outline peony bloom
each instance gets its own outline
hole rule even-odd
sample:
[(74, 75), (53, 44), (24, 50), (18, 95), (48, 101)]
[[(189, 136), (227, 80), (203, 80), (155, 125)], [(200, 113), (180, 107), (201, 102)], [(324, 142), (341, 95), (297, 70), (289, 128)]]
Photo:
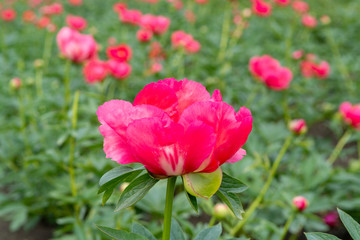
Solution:
[(66, 24), (70, 27), (76, 30), (80, 31), (84, 30), (87, 26), (87, 22), (83, 17), (71, 15), (67, 15), (69, 16), (66, 16)]
[(54, 4), (44, 6), (40, 8), (40, 12), (44, 15), (50, 16), (53, 15), (58, 15), (62, 14), (63, 10), (63, 6), (59, 3), (52, 3)]
[(46, 28), (51, 24), (51, 20), (50, 18), (46, 16), (44, 16), (40, 17), (40, 18), (36, 20), (35, 24), (38, 28), (42, 29)]
[(128, 77), (131, 74), (132, 68), (128, 63), (111, 59), (107, 63), (110, 74), (115, 78), (120, 79), (124, 79)]
[(118, 2), (114, 4), (113, 7), (114, 12), (118, 13), (119, 15), (121, 11), (127, 9), (127, 7), (126, 3), (120, 2)]
[(336, 227), (339, 223), (339, 216), (337, 211), (333, 211), (328, 213), (323, 217), (323, 222), (326, 224), (330, 227)]
[(360, 131), (360, 104), (357, 104), (353, 105), (349, 102), (344, 102), (340, 105), (339, 110), (339, 111), (345, 122), (349, 124), (358, 131)]
[(150, 59), (161, 60), (165, 59), (166, 57), (165, 51), (164, 50), (159, 42), (154, 41), (154, 42), (151, 43), (149, 52), (148, 56)]
[(170, 19), (166, 17), (162, 16), (155, 16), (150, 14), (146, 14), (141, 17), (140, 25), (141, 27), (150, 31), (155, 34), (160, 35), (165, 33), (168, 29), (170, 25)]
[(257, 15), (262, 17), (266, 17), (270, 16), (272, 12), (272, 8), (270, 4), (269, 3), (262, 0), (252, 0), (252, 9), (253, 13)]
[(307, 131), (307, 127), (306, 123), (304, 119), (295, 119), (291, 121), (290, 120), (289, 127), (290, 131), (297, 135), (299, 135), (303, 134)]
[(256, 56), (251, 58), (249, 64), (249, 69), (252, 75), (258, 80), (266, 85), (270, 89), (278, 91), (283, 90), (288, 88), (292, 79), (292, 72), (287, 68), (281, 66), (279, 62), (275, 59), (268, 55), (260, 56)]
[(152, 32), (146, 29), (139, 29), (136, 34), (136, 36), (139, 42), (148, 42), (152, 39), (153, 35)]
[(83, 0), (68, 0), (68, 3), (73, 6), (81, 6), (83, 2)]
[(317, 19), (309, 14), (304, 14), (302, 17), (302, 24), (306, 27), (311, 28), (315, 28), (317, 25)]
[(125, 62), (130, 60), (132, 56), (132, 50), (130, 46), (126, 44), (121, 44), (114, 46), (110, 46), (106, 49), (106, 53), (109, 59), (113, 59), (118, 61), (122, 61)]
[(289, 5), (291, 1), (289, 0), (273, 0), (277, 5), (281, 6), (285, 6)]
[(99, 60), (90, 60), (84, 65), (83, 70), (83, 74), (86, 82), (90, 84), (93, 84), (97, 82), (102, 82), (106, 77), (108, 73), (108, 68), (107, 63)]
[(331, 69), (329, 63), (325, 61), (322, 61), (318, 64), (316, 64), (313, 60), (309, 60), (309, 58), (306, 59), (308, 60), (305, 60), (300, 63), (301, 71), (302, 75), (307, 78), (315, 77), (319, 79), (325, 79), (329, 77)]
[(119, 12), (119, 18), (122, 23), (128, 23), (126, 24), (136, 25), (140, 24), (141, 19), (142, 17), (142, 13), (138, 10), (134, 10), (125, 8), (120, 11)]
[(308, 12), (309, 10), (309, 6), (306, 2), (299, 0), (297, 0), (292, 3), (292, 7), (294, 10), (296, 12), (300, 14), (304, 14)]
[(12, 9), (4, 9), (6, 10), (2, 10), (0, 13), (1, 13), (1, 19), (8, 22), (13, 21), (16, 17), (16, 11)]
[(292, 58), (297, 60), (303, 57), (304, 53), (304, 51), (302, 50), (296, 50), (298, 51), (294, 51), (292, 54)]
[(22, 18), (25, 23), (31, 23), (35, 21), (36, 19), (36, 14), (31, 10), (27, 10), (23, 12)]
[(94, 36), (82, 34), (68, 27), (63, 27), (58, 33), (56, 38), (58, 47), (61, 53), (64, 57), (69, 59), (75, 62), (82, 62), (91, 59), (95, 57), (97, 53), (97, 45), (93, 37)]
[(306, 198), (302, 196), (298, 196), (294, 198), (293, 199), (293, 204), (298, 211), (303, 211), (307, 208), (308, 204), (308, 202)]
[(188, 53), (195, 53), (199, 51), (201, 47), (200, 43), (198, 41), (194, 40), (193, 36), (190, 34), (188, 34), (183, 31), (175, 31), (171, 36), (172, 45), (175, 49), (184, 48), (187, 54)]
[(196, 3), (201, 4), (206, 4), (210, 1), (208, 0), (195, 0)]
[(143, 164), (152, 175), (159, 177), (164, 177), (182, 175), (189, 173), (212, 173), (225, 163), (232, 163), (242, 159), (246, 152), (241, 148), (245, 143), (252, 128), (252, 117), (250, 112), (247, 108), (243, 107), (237, 112), (229, 105), (223, 101), (219, 90), (215, 90), (212, 98), (204, 86), (199, 83), (185, 79), (181, 81), (171, 78), (146, 85), (136, 97), (133, 103), (121, 100), (113, 100), (105, 103), (98, 108), (97, 115), (101, 125), (99, 129), (104, 138), (104, 151), (107, 157), (121, 164), (125, 164), (137, 162)]
[(163, 65), (160, 63), (155, 61), (155, 62), (152, 63), (150, 68), (150, 72), (151, 74), (155, 74), (161, 72), (163, 68)]

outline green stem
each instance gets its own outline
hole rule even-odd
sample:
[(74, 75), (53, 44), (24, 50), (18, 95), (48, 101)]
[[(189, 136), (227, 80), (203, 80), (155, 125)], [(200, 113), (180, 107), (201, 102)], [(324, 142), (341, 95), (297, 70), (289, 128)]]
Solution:
[(230, 26), (231, 18), (231, 12), (229, 9), (225, 9), (224, 13), (224, 17), (223, 21), (221, 38), (220, 43), (219, 49), (220, 49), (218, 56), (218, 61), (221, 62), (223, 61), (225, 57), (228, 40), (228, 35)]
[(357, 143), (358, 147), (358, 158), (360, 162), (360, 141), (359, 139)]
[(289, 123), (291, 119), (288, 105), (288, 90), (284, 90), (283, 93), (282, 105), (283, 105), (284, 116), (285, 122), (288, 124)]
[(254, 201), (252, 203), (248, 209), (246, 210), (242, 221), (239, 222), (233, 229), (230, 234), (234, 236), (239, 232), (247, 221), (249, 219), (260, 204), (269, 188), (278, 168), (278, 167), (292, 140), (293, 136), (294, 135), (289, 135), (285, 141), (283, 146), (273, 164), (266, 182), (261, 191)]
[(26, 155), (30, 155), (32, 153), (28, 138), (26, 130), (26, 119), (25, 115), (24, 102), (21, 90), (20, 88), (19, 95), (19, 100), (18, 98), (19, 104), (19, 114), (21, 122), (21, 126), (20, 128), (23, 135), (24, 145), (25, 145)]
[(352, 132), (353, 131), (349, 128), (340, 139), (337, 144), (330, 156), (327, 160), (330, 164), (333, 164), (339, 155), (341, 151), (351, 136)]
[(209, 222), (208, 227), (212, 227), (215, 223), (216, 221), (216, 217), (214, 216), (212, 216)]
[(44, 68), (43, 66), (44, 71), (46, 71), (49, 61), (51, 54), (52, 45), (53, 41), (52, 42), (53, 38), (52, 39), (53, 34), (51, 32), (47, 32), (45, 39), (44, 47), (43, 58), (44, 64)]
[(291, 218), (288, 218), (287, 222), (286, 222), (281, 235), (280, 240), (283, 240), (286, 235), (286, 232), (287, 234), (289, 228), (295, 217), (296, 213), (297, 212), (293, 211), (290, 217)]
[[(75, 144), (75, 139), (73, 135), (71, 135), (70, 140), (69, 162), (69, 171), (71, 190), (72, 196), (75, 197), (77, 196), (77, 192), (75, 176), (74, 164)], [(72, 109), (72, 132), (76, 131), (77, 123), (78, 106), (79, 100), (80, 92), (76, 90), (75, 94)], [(79, 207), (76, 203), (75, 208), (77, 214), (79, 210)]]
[(170, 177), (169, 179), (168, 177), (166, 196), (165, 208), (164, 217), (164, 222), (163, 231), (162, 240), (169, 240), (170, 238), (171, 224), (172, 210), (174, 194), (175, 189), (176, 177)]
[(261, 84), (257, 83), (256, 84), (256, 85), (252, 90), (249, 96), (246, 101), (246, 102), (244, 106), (249, 107), (250, 107), (250, 106), (256, 97), (261, 87)]
[(63, 110), (64, 108), (64, 113), (66, 114), (70, 101), (71, 88), (70, 77), (70, 72), (71, 62), (70, 60), (66, 60), (65, 67), (65, 69), (64, 74), (65, 72), (64, 79), (64, 85), (65, 89), (64, 96), (64, 105)]

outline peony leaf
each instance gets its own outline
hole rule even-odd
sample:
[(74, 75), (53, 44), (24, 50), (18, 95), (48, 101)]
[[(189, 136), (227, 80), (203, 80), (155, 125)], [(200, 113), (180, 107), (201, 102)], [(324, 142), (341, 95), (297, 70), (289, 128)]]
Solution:
[(196, 237), (195, 240), (218, 240), (222, 232), (222, 228), (220, 223), (216, 225), (216, 226), (202, 230)]
[(240, 193), (246, 190), (247, 190), (248, 187), (243, 183), (239, 180), (230, 176), (223, 172), (223, 177), (222, 182), (220, 188), (222, 190), (228, 192), (236, 193)]
[(145, 237), (146, 239), (151, 240), (156, 240), (156, 239), (153, 235), (147, 228), (142, 225), (138, 223), (134, 222), (132, 226), (132, 232), (140, 235)]
[(198, 207), (197, 198), (194, 196), (190, 194), (186, 191), (185, 190), (186, 196), (192, 208), (198, 213)]
[(355, 221), (350, 215), (339, 209), (337, 209), (341, 220), (344, 225), (350, 234), (352, 238), (356, 240), (359, 239), (360, 239), (360, 224)]
[(118, 205), (115, 211), (121, 210), (121, 209), (132, 206), (134, 204), (143, 198), (145, 194), (160, 180), (152, 178), (149, 174), (145, 173), (147, 174), (142, 175), (134, 180), (126, 187), (124, 191), (121, 195), (119, 200)]
[(185, 240), (184, 234), (182, 229), (180, 225), (179, 224), (176, 219), (172, 218), (171, 223), (171, 227), (170, 240)]
[(324, 233), (316, 232), (312, 233), (305, 233), (307, 240), (342, 240), (332, 235)]
[(220, 167), (218, 169), (213, 172), (209, 173), (190, 173), (182, 176), (183, 178), (184, 186), (187, 192), (192, 195), (196, 197), (201, 197), (207, 199), (209, 199), (219, 188), (221, 184), (222, 178), (222, 171)]
[(241, 213), (243, 212), (243, 208), (240, 200), (238, 196), (235, 194), (231, 192), (228, 192), (224, 191), (220, 188), (216, 193), (216, 194), (230, 209), (238, 219), (242, 219)]
[(123, 231), (110, 228), (101, 226), (96, 226), (99, 230), (108, 236), (114, 239), (119, 240), (145, 240), (148, 239), (140, 235)]

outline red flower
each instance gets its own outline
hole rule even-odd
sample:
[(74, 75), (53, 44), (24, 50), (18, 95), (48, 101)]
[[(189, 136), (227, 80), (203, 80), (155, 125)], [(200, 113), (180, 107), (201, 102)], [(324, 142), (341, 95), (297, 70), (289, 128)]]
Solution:
[(78, 6), (82, 5), (83, 1), (84, 0), (68, 0), (68, 2), (69, 4), (74, 6)]
[(125, 8), (119, 11), (119, 18), (121, 22), (133, 25), (139, 25), (142, 17), (142, 13), (138, 10), (134, 10)]
[(166, 32), (170, 25), (170, 19), (163, 16), (156, 16), (149, 14), (145, 14), (147, 15), (143, 15), (141, 18), (140, 24), (142, 28), (146, 29), (156, 34), (160, 35)]
[(193, 36), (190, 34), (188, 34), (183, 31), (175, 31), (171, 36), (172, 46), (176, 49), (180, 48), (184, 48), (187, 53), (195, 53), (199, 51), (201, 47), (201, 45), (198, 41), (194, 40)]
[(307, 127), (306, 123), (304, 119), (295, 119), (291, 121), (290, 120), (289, 127), (290, 131), (296, 134), (296, 135), (300, 135), (306, 132), (307, 131)]
[(342, 116), (345, 122), (349, 124), (354, 128), (359, 131), (360, 131), (360, 104), (353, 105), (349, 102), (344, 102), (340, 105), (339, 109), (340, 113)]
[(308, 58), (307, 59), (303, 61), (300, 63), (301, 71), (302, 75), (307, 78), (315, 77), (319, 79), (327, 79), (330, 74), (331, 68), (330, 70), (330, 66), (327, 61), (322, 61), (318, 64), (313, 61), (316, 59), (312, 59)]
[(307, 208), (308, 204), (308, 202), (306, 198), (302, 196), (298, 196), (293, 199), (293, 204), (297, 209), (299, 211), (303, 211)]
[(16, 11), (12, 9), (4, 9), (6, 10), (2, 10), (1, 13), (1, 19), (8, 22), (13, 21), (16, 17)]
[(286, 6), (290, 4), (291, 0), (273, 0), (274, 2), (280, 6)]
[(173, 176), (196, 172), (213, 172), (226, 162), (235, 162), (243, 158), (245, 151), (241, 148), (245, 143), (252, 128), (252, 117), (250, 111), (243, 106), (237, 113), (230, 105), (222, 101), (219, 90), (215, 90), (212, 98), (202, 84), (187, 80), (178, 81), (174, 79), (166, 79), (147, 85), (136, 97), (133, 104), (120, 100), (112, 100), (100, 106), (97, 112), (98, 118), (101, 124), (100, 131), (104, 138), (104, 150), (107, 157), (121, 164), (126, 164), (136, 162), (142, 163), (152, 174), (159, 176)]
[(119, 44), (121, 45), (114, 46), (110, 46), (106, 49), (106, 53), (108, 57), (108, 58), (118, 60), (116, 61), (121, 61), (125, 62), (130, 60), (132, 56), (132, 51), (131, 47), (126, 44)]
[(36, 19), (36, 17), (35, 13), (31, 10), (26, 10), (25, 12), (24, 10), (22, 17), (23, 21), (27, 23), (31, 23), (35, 21)]
[(252, 10), (254, 13), (255, 14), (262, 17), (267, 17), (271, 15), (272, 11), (272, 9), (271, 4), (262, 0), (252, 0)]
[(295, 11), (300, 14), (304, 14), (308, 12), (309, 10), (309, 6), (306, 2), (299, 0), (297, 0), (292, 3), (292, 7), (294, 10)]
[(87, 21), (83, 18), (79, 16), (69, 15), (67, 15), (66, 18), (66, 24), (70, 27), (76, 30), (80, 31), (84, 30), (87, 26)]
[(128, 63), (111, 59), (107, 62), (109, 71), (112, 76), (118, 79), (124, 79), (128, 77), (131, 74), (132, 68)]
[(99, 60), (90, 60), (84, 65), (83, 70), (83, 74), (87, 83), (92, 84), (94, 83), (103, 81), (106, 77), (108, 73), (108, 68), (107, 63)]
[(152, 32), (146, 29), (139, 29), (136, 34), (136, 36), (139, 42), (148, 42), (152, 39), (153, 35)]
[(304, 14), (302, 17), (302, 24), (306, 27), (311, 28), (315, 28), (317, 25), (317, 19), (309, 14)]

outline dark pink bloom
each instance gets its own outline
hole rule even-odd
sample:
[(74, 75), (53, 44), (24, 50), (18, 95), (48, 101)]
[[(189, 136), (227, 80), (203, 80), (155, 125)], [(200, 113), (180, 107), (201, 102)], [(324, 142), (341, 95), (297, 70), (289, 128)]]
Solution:
[(113, 46), (109, 46), (106, 50), (106, 51), (108, 58), (117, 60), (118, 61), (128, 61), (131, 59), (132, 55), (132, 50), (130, 46), (126, 44), (118, 44), (120, 45)]
[(112, 59), (107, 62), (107, 63), (110, 73), (113, 77), (121, 80), (126, 78), (131, 74), (132, 68), (128, 63)]
[(139, 25), (142, 17), (142, 13), (138, 10), (129, 9), (125, 8), (126, 9), (122, 9), (119, 13), (119, 18), (121, 22), (133, 25)]
[(153, 35), (152, 32), (146, 29), (139, 29), (136, 34), (136, 36), (139, 42), (148, 42), (152, 39)]
[(302, 24), (306, 27), (311, 28), (315, 28), (317, 25), (317, 19), (309, 14), (304, 14), (302, 17)]
[(188, 53), (195, 53), (199, 51), (201, 47), (200, 43), (198, 41), (194, 40), (193, 36), (190, 34), (188, 34), (183, 31), (176, 31), (172, 33), (171, 37), (172, 45), (175, 49), (184, 48), (187, 54)]
[(201, 45), (198, 41), (194, 40), (191, 41), (190, 41), (185, 45), (185, 49), (187, 53), (191, 53), (192, 54), (196, 53), (201, 50)]
[(328, 213), (323, 217), (323, 222), (329, 226), (330, 227), (336, 227), (339, 223), (339, 216), (337, 211), (332, 211)]
[(117, 2), (119, 3), (115, 3), (113, 6), (113, 10), (117, 13), (120, 14), (121, 11), (127, 9), (127, 7), (126, 3), (121, 2)]
[(31, 10), (26, 10), (25, 12), (24, 10), (22, 17), (23, 21), (27, 23), (31, 23), (35, 21), (36, 19), (36, 14)]
[(36, 20), (35, 25), (39, 28), (41, 29), (46, 28), (51, 24), (51, 19), (47, 16), (41, 16), (40, 18)]
[(164, 66), (160, 63), (158, 62), (154, 62), (151, 64), (150, 71), (151, 74), (155, 74), (162, 71), (163, 67)]
[(251, 58), (249, 64), (249, 69), (253, 76), (260, 80), (260, 81), (264, 81), (263, 78), (264, 74), (268, 71), (272, 71), (277, 69), (281, 66), (279, 62), (275, 59), (268, 55), (265, 55), (261, 56), (256, 56)]
[(275, 70), (268, 70), (264, 73), (263, 78), (264, 82), (268, 88), (269, 88), (273, 90), (280, 91), (289, 88), (290, 84), (291, 81), (293, 76), (291, 70), (285, 67), (280, 67)]
[(140, 24), (142, 28), (146, 29), (156, 34), (160, 35), (166, 32), (168, 29), (170, 25), (170, 19), (166, 17), (162, 16), (156, 16), (149, 14), (145, 14), (147, 15), (143, 15), (141, 18)]
[(208, 0), (195, 0), (196, 3), (201, 4), (206, 4), (210, 1)]
[(290, 120), (289, 127), (290, 131), (296, 134), (296, 135), (300, 135), (306, 132), (307, 131), (307, 127), (306, 123), (304, 119), (295, 119), (291, 121)]
[(52, 3), (54, 4), (44, 6), (40, 8), (40, 12), (44, 15), (50, 16), (53, 15), (60, 15), (63, 11), (63, 6), (59, 3)]
[(306, 198), (302, 196), (298, 196), (294, 198), (293, 199), (293, 204), (296, 208), (298, 211), (302, 211), (305, 210), (308, 205), (308, 202)]
[(299, 0), (297, 0), (292, 3), (292, 7), (294, 10), (295, 11), (300, 14), (304, 14), (308, 12), (309, 10), (309, 6), (306, 2)]
[(141, 163), (155, 176), (173, 176), (196, 172), (213, 172), (226, 162), (234, 162), (240, 160), (246, 152), (241, 148), (245, 143), (252, 128), (252, 117), (249, 110), (243, 107), (236, 113), (230, 105), (222, 101), (220, 92), (216, 89), (212, 97), (201, 84), (185, 79), (181, 81), (173, 79), (166, 79), (147, 85), (136, 97), (133, 104), (120, 100), (112, 100), (100, 106), (97, 112), (98, 118), (101, 124), (100, 131), (104, 138), (104, 150), (107, 157), (121, 164), (126, 164), (136, 162)]
[(291, 0), (273, 0), (277, 5), (282, 6), (286, 6), (290, 4)]
[(344, 102), (340, 105), (339, 110), (339, 111), (343, 118), (345, 122), (349, 124), (354, 128), (359, 131), (360, 131), (360, 104), (355, 104), (353, 105), (349, 102)]
[(263, 17), (267, 17), (271, 15), (272, 11), (272, 9), (271, 4), (262, 0), (252, 0), (252, 9), (253, 13), (259, 16)]
[(97, 82), (102, 82), (106, 77), (108, 73), (108, 68), (107, 63), (99, 60), (90, 60), (84, 65), (83, 70), (83, 74), (85, 78), (85, 81), (90, 84), (93, 84)]
[(4, 9), (6, 10), (2, 10), (0, 13), (1, 13), (1, 19), (8, 22), (13, 21), (16, 17), (16, 11), (13, 9)]
[(303, 57), (304, 51), (302, 50), (296, 50), (298, 51), (294, 51), (292, 54), (292, 58), (297, 60)]
[(86, 60), (89, 60), (96, 56), (97, 52), (97, 45), (93, 37), (94, 36), (82, 34), (68, 27), (63, 27), (58, 33), (56, 38), (59, 49), (61, 53), (64, 57), (69, 59), (75, 62), (82, 62)]
[(82, 5), (83, 1), (84, 0), (68, 0), (68, 2), (69, 4), (74, 6), (78, 6)]
[(87, 22), (83, 17), (71, 15), (67, 15), (69, 16), (66, 16), (66, 24), (70, 27), (76, 30), (80, 31), (84, 30), (87, 26)]
[(327, 61), (322, 61), (318, 64), (314, 62), (311, 60), (305, 60), (300, 63), (301, 71), (302, 75), (307, 78), (315, 77), (319, 79), (327, 79), (330, 74), (331, 68), (330, 70), (330, 66)]

